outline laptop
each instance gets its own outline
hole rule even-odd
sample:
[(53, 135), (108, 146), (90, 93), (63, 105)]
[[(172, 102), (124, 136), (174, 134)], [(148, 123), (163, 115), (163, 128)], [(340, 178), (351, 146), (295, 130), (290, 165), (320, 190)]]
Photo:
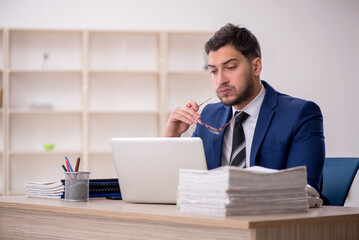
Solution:
[(118, 178), (121, 191), (122, 199), (127, 202), (144, 203), (160, 203), (175, 204), (177, 198), (178, 176), (179, 169), (197, 169), (206, 170), (207, 168), (202, 140), (199, 138), (111, 138), (111, 144)]

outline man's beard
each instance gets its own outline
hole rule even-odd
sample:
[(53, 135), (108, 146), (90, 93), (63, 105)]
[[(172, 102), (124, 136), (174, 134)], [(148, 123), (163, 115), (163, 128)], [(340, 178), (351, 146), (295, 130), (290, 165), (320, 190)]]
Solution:
[[(240, 105), (244, 103), (250, 99), (253, 95), (254, 91), (254, 83), (252, 75), (252, 73), (250, 72), (247, 78), (243, 89), (238, 93), (236, 95), (235, 99), (231, 100), (224, 101), (222, 97), (219, 97), (221, 101), (224, 105), (231, 106)], [(225, 85), (223, 86), (219, 86), (222, 87), (227, 87), (230, 85)], [(227, 97), (227, 95), (224, 96)]]

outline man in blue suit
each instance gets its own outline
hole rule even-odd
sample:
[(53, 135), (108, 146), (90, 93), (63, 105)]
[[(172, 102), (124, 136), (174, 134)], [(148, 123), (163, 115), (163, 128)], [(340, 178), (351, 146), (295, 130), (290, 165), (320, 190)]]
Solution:
[(233, 130), (235, 111), (244, 111), (248, 116), (242, 124), (245, 138), (244, 155), (244, 166), (251, 166), (257, 165), (274, 169), (283, 169), (298, 166), (307, 166), (308, 184), (321, 192), (322, 172), (325, 156), (325, 150), (323, 130), (323, 118), (319, 107), (313, 102), (295, 98), (278, 92), (266, 82), (259, 79), (262, 67), (260, 46), (255, 36), (245, 28), (228, 24), (223, 27), (206, 43), (205, 48), (208, 55), (208, 67), (210, 71), (217, 96), (222, 102), (207, 105), (199, 115), (199, 105), (193, 101), (189, 101), (184, 107), (178, 107), (171, 113), (166, 130), (165, 137), (178, 137), (188, 129), (190, 125), (197, 124), (193, 136), (200, 137), (203, 141), (208, 169), (231, 164)]

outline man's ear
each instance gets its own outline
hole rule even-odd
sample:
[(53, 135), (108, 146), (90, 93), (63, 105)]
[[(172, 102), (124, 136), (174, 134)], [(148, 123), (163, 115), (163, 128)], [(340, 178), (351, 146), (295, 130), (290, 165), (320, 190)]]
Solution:
[(252, 69), (254, 76), (258, 77), (258, 75), (259, 77), (262, 69), (262, 67), (261, 58), (258, 57), (252, 60)]

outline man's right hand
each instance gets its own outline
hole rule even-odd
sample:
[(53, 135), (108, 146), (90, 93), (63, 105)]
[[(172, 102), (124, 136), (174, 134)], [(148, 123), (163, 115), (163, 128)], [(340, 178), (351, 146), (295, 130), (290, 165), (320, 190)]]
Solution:
[(166, 131), (164, 135), (164, 137), (180, 137), (183, 133), (187, 131), (191, 124), (198, 124), (197, 118), (198, 119), (200, 119), (200, 114), (198, 114), (199, 107), (197, 103), (191, 100), (186, 105), (182, 107), (178, 107), (173, 111), (172, 111), (168, 120), (167, 125)]

